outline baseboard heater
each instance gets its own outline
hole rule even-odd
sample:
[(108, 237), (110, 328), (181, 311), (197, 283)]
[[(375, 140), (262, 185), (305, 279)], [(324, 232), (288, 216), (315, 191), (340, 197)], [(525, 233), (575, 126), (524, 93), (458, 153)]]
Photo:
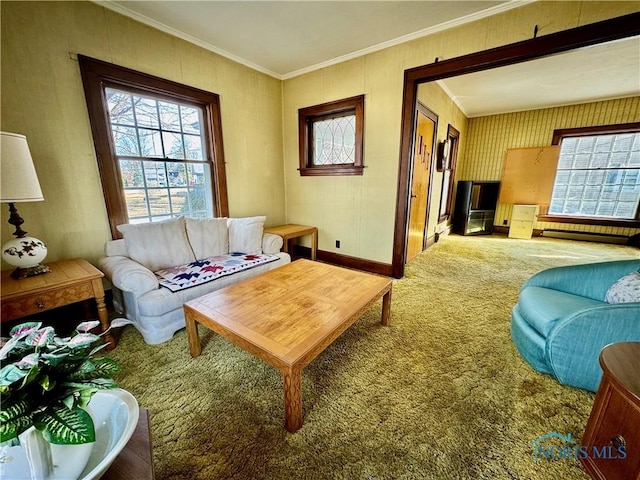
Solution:
[(564, 230), (546, 229), (542, 233), (542, 237), (547, 237), (565, 239), (595, 242), (617, 244), (622, 244), (627, 245), (629, 237), (621, 235), (606, 234), (587, 232), (568, 231)]

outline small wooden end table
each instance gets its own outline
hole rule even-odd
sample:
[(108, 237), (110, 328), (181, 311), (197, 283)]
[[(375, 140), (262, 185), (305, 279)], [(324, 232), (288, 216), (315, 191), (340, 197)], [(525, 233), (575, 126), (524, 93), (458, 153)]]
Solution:
[(134, 432), (130, 440), (101, 478), (101, 480), (126, 480), (130, 479), (141, 480), (155, 480), (152, 456), (152, 447), (149, 429), (149, 417), (147, 409), (141, 408), (138, 423)]
[(581, 444), (588, 455), (580, 457), (582, 464), (593, 479), (605, 480), (640, 480), (640, 416), (640, 342), (622, 342), (608, 345), (600, 352), (600, 363), (604, 373), (594, 403)]
[(205, 326), (281, 371), (283, 375), (285, 429), (294, 434), (303, 424), (301, 377), (303, 368), (310, 363), (377, 301), (382, 298), (381, 324), (387, 325), (390, 317), (392, 282), (390, 278), (303, 259), (296, 261), (187, 302), (184, 306), (187, 333), (191, 357), (197, 357), (202, 353), (197, 324)]
[(265, 232), (281, 236), (284, 240), (283, 251), (289, 254), (289, 240), (308, 235), (312, 235), (311, 256), (311, 260), (316, 260), (318, 236), (318, 232), (316, 227), (294, 224), (280, 225), (282, 226), (269, 227), (264, 229)]
[[(95, 299), (99, 318), (103, 332), (107, 331), (110, 325), (105, 300), (105, 295), (102, 282), (103, 273), (84, 259), (71, 259), (48, 263), (50, 272), (17, 280), (10, 276), (12, 270), (3, 270), (1, 276), (1, 321), (4, 322), (86, 300)], [(109, 331), (104, 337), (104, 341), (110, 343), (108, 349), (115, 348), (115, 341)]]

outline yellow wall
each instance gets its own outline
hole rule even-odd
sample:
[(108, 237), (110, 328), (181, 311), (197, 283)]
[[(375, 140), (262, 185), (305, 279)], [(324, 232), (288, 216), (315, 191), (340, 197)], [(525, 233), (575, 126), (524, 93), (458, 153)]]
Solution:
[[(466, 150), (457, 177), (462, 180), (500, 180), (505, 152), (509, 148), (550, 146), (554, 129), (636, 122), (640, 122), (640, 96), (623, 99), (552, 108), (481, 117), (469, 119), (468, 124)], [(567, 224), (546, 222), (536, 222), (535, 229), (558, 229), (585, 232), (627, 235), (640, 233), (640, 229)], [(495, 224), (502, 225), (504, 220), (510, 221), (512, 204), (499, 204), (496, 211)]]
[[(300, 76), (284, 81), (283, 108), (284, 156), (287, 221), (315, 225), (319, 228), (319, 249), (387, 263), (391, 262), (396, 199), (398, 163), (400, 143), (400, 121), (404, 70), (433, 62), (435, 58), (446, 59), (531, 38), (535, 25), (539, 25), (539, 36), (638, 11), (638, 2), (537, 2), (497, 15)], [(299, 177), (297, 109), (360, 94), (365, 94), (365, 132), (364, 161), (366, 168), (362, 177)], [(335, 249), (335, 239), (341, 240), (341, 249)]]
[[(460, 159), (464, 150), (466, 140), (467, 118), (452, 100), (436, 82), (432, 82), (419, 85), (417, 97), (422, 104), (438, 115), (437, 143), (446, 139), (449, 123), (460, 132), (460, 136), (458, 148), (458, 158)], [(451, 220), (439, 224), (438, 221), (442, 192), (443, 173), (434, 169), (432, 180), (431, 197), (426, 232), (428, 237), (432, 237), (436, 232), (440, 233)], [(437, 147), (433, 151), (437, 155)]]
[[(285, 208), (282, 159), (281, 81), (243, 66), (198, 47), (89, 2), (1, 2), (2, 61), (2, 130), (26, 134), (45, 198), (44, 202), (19, 204), (18, 209), (25, 220), (24, 229), (46, 243), (49, 250), (48, 261), (69, 257), (84, 257), (93, 262), (101, 255), (110, 234), (76, 53), (78, 53), (220, 94), (223, 137), (227, 173), (230, 216), (264, 214), (271, 225), (285, 222)], [(2, 242), (11, 237), (12, 228), (6, 223), (8, 212), (2, 205)]]
[[(391, 263), (396, 198), (403, 74), (405, 69), (505, 44), (531, 38), (534, 26), (538, 24), (542, 35), (637, 11), (637, 2), (539, 2), (282, 82), (89, 2), (1, 2), (2, 68), (2, 130), (27, 134), (46, 201), (19, 205), (27, 232), (46, 241), (50, 252), (48, 260), (76, 256), (94, 261), (101, 255), (109, 230), (77, 61), (74, 56), (79, 53), (220, 94), (231, 216), (266, 214), (270, 225), (287, 221), (317, 225), (320, 233), (319, 248), (377, 261)], [(297, 109), (365, 93), (365, 172), (363, 177), (300, 177), (298, 173)], [(11, 237), (5, 207), (1, 222), (2, 242)], [(343, 242), (340, 251), (334, 248), (336, 238)]]

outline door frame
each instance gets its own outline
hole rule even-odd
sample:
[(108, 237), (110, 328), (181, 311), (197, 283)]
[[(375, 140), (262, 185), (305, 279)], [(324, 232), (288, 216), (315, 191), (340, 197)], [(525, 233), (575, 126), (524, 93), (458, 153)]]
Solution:
[(400, 279), (404, 274), (408, 233), (408, 197), (410, 190), (410, 168), (414, 134), (413, 117), (417, 100), (418, 84), (519, 63), (549, 55), (619, 39), (640, 35), (640, 12), (622, 16), (538, 37), (534, 34), (533, 38), (499, 47), (440, 61), (436, 58), (434, 63), (405, 70), (403, 92), (400, 152), (392, 260), (392, 276)]

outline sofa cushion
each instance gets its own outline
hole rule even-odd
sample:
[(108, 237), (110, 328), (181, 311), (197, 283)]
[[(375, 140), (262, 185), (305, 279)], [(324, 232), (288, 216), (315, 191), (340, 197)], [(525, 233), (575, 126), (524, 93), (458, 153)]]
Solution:
[(153, 271), (173, 266), (186, 264), (196, 260), (187, 237), (184, 216), (172, 219), (151, 223), (118, 225), (118, 230), (123, 234), (129, 257)]
[(547, 288), (530, 286), (523, 289), (520, 294), (519, 301), (520, 306), (519, 311), (526, 321), (530, 325), (544, 337), (546, 337), (557, 322), (557, 321), (566, 317), (570, 317), (582, 310), (592, 307), (603, 305), (603, 302)]
[(257, 217), (231, 218), (228, 219), (229, 236), (229, 253), (237, 252), (249, 254), (258, 254), (262, 253), (262, 243), (264, 222), (266, 221), (266, 216), (255, 216)]
[(640, 302), (640, 272), (633, 272), (619, 279), (614, 285), (610, 287), (605, 296), (605, 301), (612, 304), (619, 303), (625, 303)]
[(199, 260), (229, 253), (229, 238), (227, 222), (227, 218), (200, 219), (186, 218), (186, 228), (188, 239), (196, 259)]

